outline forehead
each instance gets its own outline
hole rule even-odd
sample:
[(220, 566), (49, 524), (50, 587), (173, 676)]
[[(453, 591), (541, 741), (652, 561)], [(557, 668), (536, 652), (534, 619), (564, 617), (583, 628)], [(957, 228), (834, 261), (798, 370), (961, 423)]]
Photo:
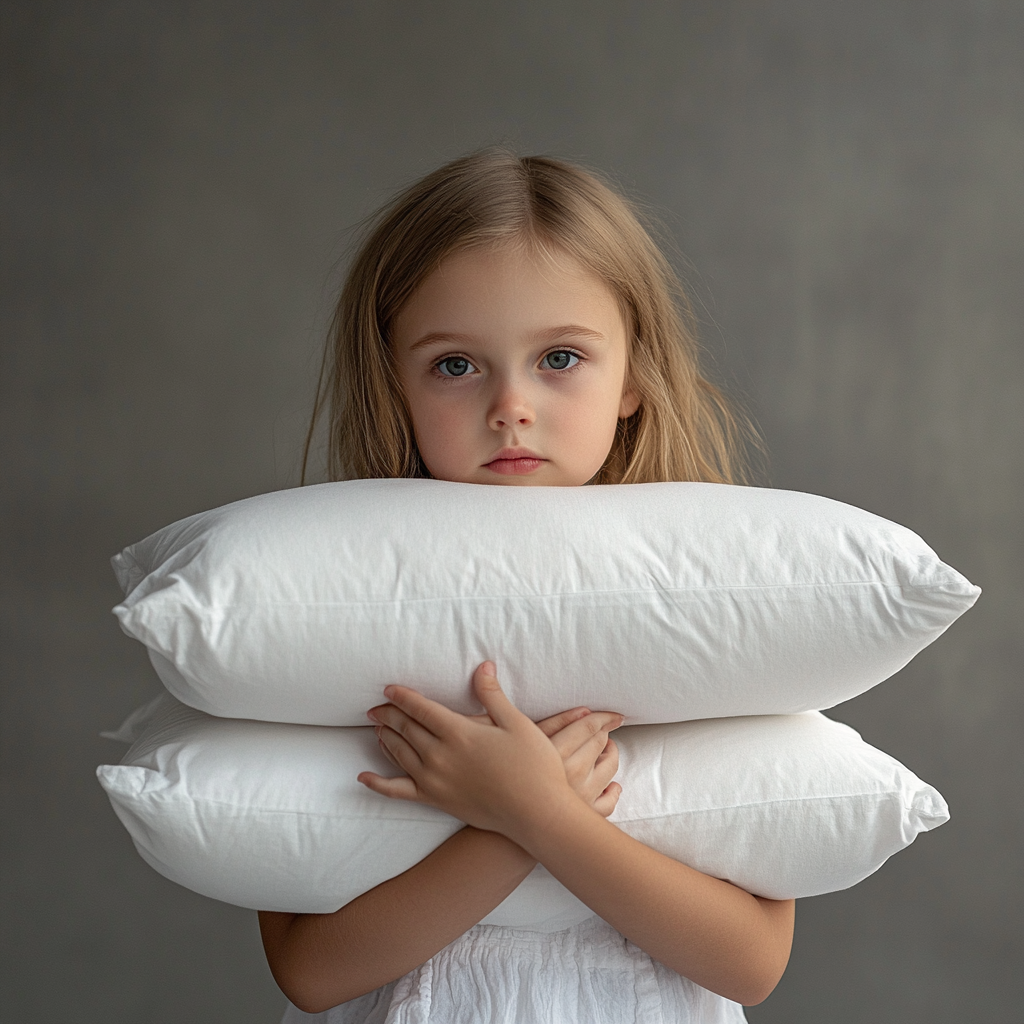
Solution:
[(543, 330), (563, 324), (577, 324), (605, 334), (623, 330), (619, 299), (599, 277), (563, 252), (517, 246), (513, 248), (477, 249), (457, 253), (449, 257), (423, 281), (401, 311), (395, 323), (395, 338), (415, 343), (408, 335), (447, 330), (457, 333), (475, 332), (501, 325), (528, 330)]

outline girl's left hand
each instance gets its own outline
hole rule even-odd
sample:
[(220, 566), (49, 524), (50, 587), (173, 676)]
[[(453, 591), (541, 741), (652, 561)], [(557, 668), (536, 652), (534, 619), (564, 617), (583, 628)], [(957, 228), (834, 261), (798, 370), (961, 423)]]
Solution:
[(372, 772), (361, 773), (358, 780), (382, 795), (429, 804), (481, 829), (511, 835), (528, 822), (554, 810), (564, 798), (582, 798), (606, 816), (614, 806), (621, 788), (610, 782), (618, 756), (606, 733), (621, 723), (621, 716), (576, 709), (536, 724), (514, 707), (500, 688), (492, 662), (484, 662), (473, 675), (473, 688), (488, 714), (480, 716), (460, 715), (408, 688), (392, 685), (384, 690), (391, 703), (372, 708), (368, 716), (378, 724), (378, 735), (385, 753), (408, 777), (387, 779)]

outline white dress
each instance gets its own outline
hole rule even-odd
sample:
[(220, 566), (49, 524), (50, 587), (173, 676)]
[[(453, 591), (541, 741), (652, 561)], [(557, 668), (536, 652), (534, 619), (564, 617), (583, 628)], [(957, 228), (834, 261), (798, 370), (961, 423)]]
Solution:
[(289, 1005), (281, 1024), (745, 1024), (742, 1007), (694, 984), (654, 960), (597, 916), (569, 928), (551, 932), (478, 924), (414, 971), (378, 990), (318, 1014), (307, 1014)]

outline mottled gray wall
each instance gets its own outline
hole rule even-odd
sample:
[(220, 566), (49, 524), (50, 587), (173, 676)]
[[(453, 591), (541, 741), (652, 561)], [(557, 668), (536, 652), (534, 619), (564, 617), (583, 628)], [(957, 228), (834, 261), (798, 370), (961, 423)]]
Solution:
[(829, 494), (908, 524), (986, 591), (977, 608), (895, 679), (837, 712), (946, 793), (954, 818), (852, 891), (801, 903), (793, 962), (776, 995), (749, 1016), (761, 1024), (944, 1024), (1021, 1019), (1021, 648), (1021, 540), (1024, 277), (1024, 6), (1016, 0), (984, 2), (540, 2), (89, 2), (3, 3), (3, 531), (4, 987), (0, 1016), (20, 1023), (276, 1022), (281, 1002), (263, 962), (253, 914), (204, 900), (161, 879), (137, 858), (93, 777), (94, 764), (119, 757), (119, 748), (96, 736), (157, 689), (140, 649), (121, 636), (108, 610), (118, 596), (106, 559), (123, 545), (182, 515), (292, 482), (322, 329), (347, 231), (399, 185), (453, 156), (492, 141), (586, 160), (648, 199), (685, 256), (721, 376), (746, 397), (769, 439), (775, 485)]

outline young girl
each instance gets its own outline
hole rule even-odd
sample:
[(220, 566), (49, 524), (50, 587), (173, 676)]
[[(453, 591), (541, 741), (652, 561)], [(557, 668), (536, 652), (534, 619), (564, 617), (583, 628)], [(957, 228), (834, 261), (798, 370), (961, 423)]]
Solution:
[[(530, 1024), (743, 1021), (741, 1005), (761, 1002), (776, 985), (789, 959), (794, 903), (765, 900), (655, 852), (607, 821), (620, 793), (613, 731), (622, 721), (615, 712), (576, 708), (534, 724), (504, 696), (493, 661), (475, 671), (472, 685), (487, 714), (463, 717), (399, 684), (384, 689), (385, 702), (369, 712), (382, 748), (402, 774), (390, 779), (365, 771), (358, 779), (383, 798), (422, 801), (463, 820), (467, 826), (414, 867), (328, 915), (260, 913), (260, 926), (271, 971), (291, 1002), (284, 1022)], [(558, 486), (679, 480), (738, 482), (743, 425), (700, 373), (687, 308), (671, 269), (626, 202), (589, 173), (555, 160), (488, 151), (450, 163), (409, 189), (384, 210), (351, 269), (335, 318), (313, 420), (329, 409), (329, 471), (331, 478), (422, 477), (496, 486)], [(550, 933), (478, 924), (540, 863), (594, 912), (593, 919)], [(523, 536), (523, 545), (545, 544), (544, 536)]]

